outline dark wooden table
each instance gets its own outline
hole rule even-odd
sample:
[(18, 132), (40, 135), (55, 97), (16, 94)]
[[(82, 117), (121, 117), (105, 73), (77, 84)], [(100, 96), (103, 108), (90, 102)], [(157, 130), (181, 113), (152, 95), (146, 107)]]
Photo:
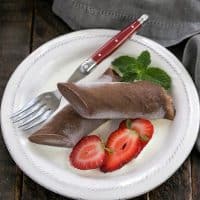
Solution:
[[(51, 12), (52, 0), (0, 0), (0, 99), (2, 98), (3, 92), (7, 82), (11, 74), (19, 63), (32, 51), (45, 42), (59, 35), (73, 31), (56, 16)], [(5, 146), (2, 136), (0, 136), (0, 200), (17, 200), (21, 199), (26, 200), (32, 199), (39, 200), (62, 200), (67, 199), (45, 189), (27, 177), (16, 165), (11, 158)], [(135, 199), (140, 200), (200, 200), (200, 156), (196, 150), (194, 149), (190, 155), (178, 171), (162, 185), (150, 192)], [(169, 49), (173, 52), (181, 59), (182, 54), (185, 42), (182, 43)]]

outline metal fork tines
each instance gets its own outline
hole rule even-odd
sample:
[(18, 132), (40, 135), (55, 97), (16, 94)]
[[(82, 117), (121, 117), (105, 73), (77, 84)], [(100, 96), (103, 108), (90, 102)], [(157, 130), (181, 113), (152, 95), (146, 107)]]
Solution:
[(17, 124), (18, 127), (24, 129), (22, 130), (27, 130), (32, 128), (42, 123), (48, 119), (53, 112), (57, 109), (59, 105), (61, 100), (61, 96), (59, 92), (57, 91), (53, 91), (55, 92), (47, 92), (40, 95), (32, 100), (27, 104), (11, 116), (11, 121), (12, 119), (13, 123)]

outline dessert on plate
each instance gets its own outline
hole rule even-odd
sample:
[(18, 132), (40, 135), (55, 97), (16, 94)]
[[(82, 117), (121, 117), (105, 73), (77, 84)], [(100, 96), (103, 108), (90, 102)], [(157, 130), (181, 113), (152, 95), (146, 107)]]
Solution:
[[(69, 103), (52, 117), (44, 126), (30, 136), (29, 140), (34, 143), (46, 145), (65, 147), (73, 147), (69, 159), (72, 165), (77, 169), (86, 170), (99, 168), (103, 172), (111, 172), (120, 168), (133, 159), (137, 157), (153, 136), (154, 128), (150, 120), (164, 118), (169, 120), (173, 120), (175, 116), (175, 109), (173, 103), (173, 99), (169, 92), (171, 85), (171, 80), (168, 74), (161, 69), (149, 66), (151, 62), (149, 52), (145, 51), (136, 58), (128, 56), (121, 56), (112, 62), (112, 68), (109, 68), (96, 82), (88, 83), (58, 83), (57, 87), (63, 96)], [(109, 119), (122, 119), (117, 130), (110, 134), (106, 142), (102, 141), (101, 137), (92, 132)]]

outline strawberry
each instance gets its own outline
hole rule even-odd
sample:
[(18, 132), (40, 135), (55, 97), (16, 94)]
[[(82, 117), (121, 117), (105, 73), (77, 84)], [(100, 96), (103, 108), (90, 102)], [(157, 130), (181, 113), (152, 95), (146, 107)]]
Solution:
[(71, 163), (75, 168), (84, 170), (93, 169), (97, 168), (101, 166), (104, 160), (105, 154), (104, 147), (101, 140), (98, 136), (94, 135), (90, 135), (90, 136), (83, 137), (75, 146), (72, 151), (70, 155), (70, 161)]
[(139, 134), (143, 144), (143, 147), (147, 144), (152, 137), (154, 130), (154, 128), (152, 124), (149, 120), (140, 118), (135, 118), (137, 119), (129, 119), (125, 120), (120, 123), (119, 128), (125, 128), (125, 127), (136, 131)]
[(140, 138), (136, 131), (125, 128), (121, 128), (113, 132), (109, 137), (107, 141), (106, 148), (110, 150), (109, 151), (107, 150), (105, 156), (105, 158), (103, 164), (100, 168), (101, 171), (106, 172), (110, 172), (120, 168), (138, 155), (142, 148), (142, 146)]

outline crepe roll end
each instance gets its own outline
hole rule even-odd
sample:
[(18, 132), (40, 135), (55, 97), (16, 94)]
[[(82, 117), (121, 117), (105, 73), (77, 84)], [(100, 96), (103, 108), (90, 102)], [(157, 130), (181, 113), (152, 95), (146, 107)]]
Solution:
[(37, 144), (48, 145), (52, 146), (65, 147), (73, 147), (74, 145), (72, 142), (71, 144), (69, 139), (65, 136), (64, 136), (57, 134), (51, 134), (41, 133), (37, 133), (39, 134), (34, 134), (32, 135), (28, 138), (29, 140), (30, 141)]
[(58, 89), (60, 92), (69, 102), (77, 112), (78, 113), (82, 116), (86, 117), (90, 115), (90, 110), (84, 98), (83, 97), (81, 87), (78, 87), (76, 84), (72, 83), (58, 83), (57, 85)]
[(176, 110), (175, 112), (175, 108), (174, 106), (172, 97), (169, 95), (165, 89), (163, 89), (164, 94), (165, 98), (164, 97), (165, 101), (165, 106), (164, 104), (165, 110), (165, 118), (171, 120), (173, 120), (175, 116)]

